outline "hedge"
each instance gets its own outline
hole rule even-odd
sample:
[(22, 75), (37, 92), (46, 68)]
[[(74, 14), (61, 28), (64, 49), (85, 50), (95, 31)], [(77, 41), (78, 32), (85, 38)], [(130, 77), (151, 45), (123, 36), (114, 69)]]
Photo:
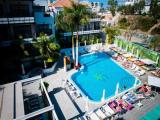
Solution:
[[(154, 51), (146, 48), (137, 44), (126, 41), (123, 40), (119, 38), (115, 38), (114, 42), (117, 46), (122, 47), (122, 48), (127, 50), (129, 52), (130, 52), (136, 56), (138, 55), (139, 58), (144, 59), (142, 58), (147, 58), (155, 62), (157, 61), (158, 57), (159, 57), (158, 63), (157, 66), (160, 67), (160, 53)], [(127, 49), (126, 48), (127, 46)]]

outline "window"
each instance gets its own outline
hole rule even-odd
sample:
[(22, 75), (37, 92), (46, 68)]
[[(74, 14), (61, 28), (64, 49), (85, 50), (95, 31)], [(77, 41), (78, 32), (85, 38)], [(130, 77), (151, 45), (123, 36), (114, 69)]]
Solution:
[(1, 3), (0, 6), (0, 17), (3, 17), (3, 7)]
[(21, 35), (24, 37), (22, 38), (28, 38), (32, 37), (31, 26), (29, 25), (17, 25), (13, 27), (15, 39), (16, 38), (20, 37), (18, 36)]
[(38, 34), (38, 37), (40, 33), (43, 32), (49, 35), (53, 32), (52, 31), (49, 27), (49, 24), (40, 24), (36, 25), (37, 36)]
[(22, 5), (14, 4), (10, 4), (10, 15), (12, 16), (19, 17), (30, 16), (29, 7), (28, 5)]
[(45, 7), (43, 6), (34, 6), (34, 11), (37, 12), (44, 12), (45, 11)]
[(50, 13), (49, 12), (45, 12), (44, 15), (44, 17), (50, 17)]

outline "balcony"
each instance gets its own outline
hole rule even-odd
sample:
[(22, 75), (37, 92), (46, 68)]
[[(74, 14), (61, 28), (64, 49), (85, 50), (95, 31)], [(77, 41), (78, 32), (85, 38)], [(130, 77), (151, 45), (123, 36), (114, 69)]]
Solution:
[(96, 22), (101, 21), (101, 18), (94, 18), (90, 19), (90, 22)]
[[(89, 30), (87, 31), (80, 31), (79, 30), (78, 35), (82, 35), (91, 34), (100, 33), (102, 31), (100, 30)], [(67, 32), (62, 34), (65, 36), (71, 36), (71, 32)], [(73, 35), (76, 35), (76, 32), (74, 32)]]
[(35, 22), (34, 17), (15, 17), (11, 18), (0, 18), (0, 24), (13, 24), (26, 23), (34, 23)]

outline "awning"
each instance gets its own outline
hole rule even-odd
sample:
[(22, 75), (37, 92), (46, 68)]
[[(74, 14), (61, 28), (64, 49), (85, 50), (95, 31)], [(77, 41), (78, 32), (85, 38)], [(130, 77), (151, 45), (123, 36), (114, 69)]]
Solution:
[(160, 78), (152, 76), (148, 76), (148, 84), (153, 86), (160, 87)]
[(155, 64), (155, 62), (149, 59), (142, 59), (140, 60), (146, 64), (150, 65), (151, 64)]

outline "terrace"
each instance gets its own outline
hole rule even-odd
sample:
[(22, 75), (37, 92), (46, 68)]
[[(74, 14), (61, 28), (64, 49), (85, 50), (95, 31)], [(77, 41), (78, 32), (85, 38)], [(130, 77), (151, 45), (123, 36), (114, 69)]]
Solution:
[[(81, 95), (79, 96), (72, 94), (72, 87), (76, 87), (73, 85), (68, 81), (67, 83), (67, 79), (76, 71), (74, 69), (68, 70), (66, 73), (63, 68), (63, 64), (62, 60), (64, 55), (63, 55), (58, 62), (58, 63), (55, 69), (56, 73), (51, 75), (44, 78), (43, 77), (43, 81), (48, 82), (49, 84), (48, 92), (52, 103), (50, 103), (54, 105), (54, 108), (58, 118), (56, 119), (79, 119), (83, 116), (87, 116), (94, 112), (103, 107), (105, 103), (101, 102), (97, 103), (88, 101), (87, 98)], [(133, 120), (135, 120), (140, 119), (145, 113), (149, 111), (149, 109), (154, 107), (160, 103), (160, 96), (158, 93), (153, 99), (149, 98), (144, 99), (140, 100), (140, 102), (143, 106), (139, 107), (136, 106), (139, 102), (134, 104), (135, 107), (131, 110), (128, 111), (124, 114), (116, 114), (112, 116), (111, 117), (115, 119), (129, 119), (131, 116)], [(11, 89), (14, 89), (13, 84), (12, 85), (10, 84), (9, 86), (5, 85), (1, 90), (0, 95), (1, 95), (0, 99), (1, 103), (1, 118), (7, 119), (14, 118), (14, 111), (12, 111), (4, 112), (7, 111), (3, 108), (8, 108), (12, 106), (11, 104), (14, 102), (14, 95), (12, 98), (7, 98), (7, 94), (11, 94), (11, 96), (10, 97), (14, 94), (10, 91), (14, 91)], [(30, 95), (37, 94), (38, 96), (42, 96), (40, 90), (38, 90), (40, 80), (37, 80), (30, 82), (27, 84), (22, 84), (22, 89), (21, 86), (17, 86), (17, 92), (19, 93), (23, 91), (27, 92), (23, 92), (24, 96), (24, 97), (30, 94)], [(146, 83), (148, 78), (149, 77), (147, 76), (152, 74), (150, 72), (146, 72), (146, 74), (142, 76), (139, 76), (139, 79), (144, 83)], [(110, 53), (111, 52), (109, 48), (109, 47), (102, 46), (99, 43), (98, 47), (104, 49), (100, 49), (108, 53)], [(25, 108), (26, 107), (26, 98), (22, 101), (17, 103), (23, 103)], [(42, 106), (38, 109), (43, 109), (44, 104), (42, 103), (44, 102), (40, 102), (40, 106)], [(117, 63), (123, 66), (123, 62), (121, 61), (117, 61)], [(17, 113), (20, 116), (23, 111), (17, 111), (16, 115)], [(7, 100), (8, 99), (12, 100), (7, 104), (4, 104)], [(95, 46), (93, 45), (89, 46), (85, 46), (89, 49), (91, 49), (91, 46)], [(18, 108), (24, 106), (19, 104), (19, 106), (20, 107), (16, 106)], [(131, 69), (127, 69), (128, 71), (133, 72)], [(41, 97), (39, 97), (39, 100), (42, 101)], [(21, 94), (17, 94), (19, 98)], [(118, 97), (113, 97), (112, 100), (116, 98)], [(25, 113), (26, 111), (27, 110), (23, 108)], [(10, 110), (14, 110), (13, 108), (10, 108)], [(107, 104), (109, 100), (106, 100)], [(67, 49), (63, 50), (66, 52)], [(30, 114), (32, 117), (31, 113), (27, 113)], [(49, 108), (47, 109), (51, 109), (53, 108)]]

